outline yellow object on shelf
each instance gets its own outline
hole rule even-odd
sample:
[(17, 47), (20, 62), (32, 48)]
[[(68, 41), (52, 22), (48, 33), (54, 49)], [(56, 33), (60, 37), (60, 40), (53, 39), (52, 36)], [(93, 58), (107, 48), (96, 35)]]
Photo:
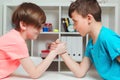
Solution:
[(59, 30), (58, 29), (54, 29), (53, 32), (58, 32)]

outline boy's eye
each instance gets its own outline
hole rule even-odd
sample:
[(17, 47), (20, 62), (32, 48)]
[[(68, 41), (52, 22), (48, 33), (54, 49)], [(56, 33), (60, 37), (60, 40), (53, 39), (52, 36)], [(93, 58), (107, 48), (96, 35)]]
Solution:
[(77, 21), (72, 21), (75, 23), (77, 23)]

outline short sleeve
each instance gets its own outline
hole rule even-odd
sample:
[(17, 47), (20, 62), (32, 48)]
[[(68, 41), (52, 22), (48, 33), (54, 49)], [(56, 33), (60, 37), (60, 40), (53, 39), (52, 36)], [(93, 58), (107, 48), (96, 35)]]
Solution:
[(25, 41), (21, 36), (16, 30), (12, 30), (7, 34), (5, 35), (0, 38), (0, 50), (4, 52), (5, 53), (4, 56), (6, 56), (8, 58), (13, 59), (11, 60), (23, 58), (25, 57), (28, 57), (29, 55), (27, 45)]
[(120, 36), (116, 35), (113, 35), (111, 38), (110, 36), (108, 42), (106, 39), (105, 44), (105, 45), (107, 48), (109, 54), (112, 60), (113, 60), (118, 56), (120, 56)]
[(18, 59), (28, 57), (29, 55), (26, 43), (22, 42), (24, 43), (19, 44), (21, 43), (17, 44), (19, 43), (15, 44), (13, 44), (13, 45), (9, 47), (12, 47), (8, 49), (7, 53), (10, 57), (12, 59)]

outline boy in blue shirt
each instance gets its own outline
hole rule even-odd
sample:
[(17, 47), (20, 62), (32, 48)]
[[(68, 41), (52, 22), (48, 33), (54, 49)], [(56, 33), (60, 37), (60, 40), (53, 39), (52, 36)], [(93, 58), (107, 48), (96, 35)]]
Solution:
[[(74, 2), (72, 2), (69, 8), (69, 17), (72, 18), (72, 19), (74, 23), (74, 29), (79, 32), (81, 36), (85, 36), (88, 34), (90, 35), (91, 39), (89, 39), (89, 41), (87, 45), (84, 57), (80, 64), (77, 63), (73, 60), (70, 57), (67, 53), (67, 52), (60, 55), (66, 64), (69, 68), (74, 74), (77, 77), (81, 77), (85, 76), (85, 75), (89, 69), (92, 64), (94, 65), (98, 73), (102, 79), (107, 80), (120, 80), (120, 35), (119, 37), (116, 33), (102, 25), (101, 20), (101, 9), (97, 1), (95, 0), (77, 0)], [(51, 49), (54, 49), (57, 44), (61, 42), (56, 42), (52, 44)], [(76, 46), (77, 48), (77, 45)]]

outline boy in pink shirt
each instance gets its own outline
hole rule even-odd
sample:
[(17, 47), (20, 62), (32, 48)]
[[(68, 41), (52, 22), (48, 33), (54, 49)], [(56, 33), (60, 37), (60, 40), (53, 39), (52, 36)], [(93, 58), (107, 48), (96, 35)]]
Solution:
[(22, 3), (15, 11), (12, 16), (12, 22), (15, 26), (16, 27), (9, 32), (1, 37), (0, 38), (0, 79), (4, 78), (8, 76), (16, 70), (20, 64), (23, 66), (24, 70), (28, 73), (31, 78), (37, 78), (41, 76), (46, 70), (57, 55), (65, 52), (65, 44), (63, 43), (59, 44), (57, 48), (56, 49), (51, 51), (49, 54), (39, 65), (35, 66), (31, 59), (30, 59), (27, 46), (25, 40), (32, 39), (36, 39), (39, 34), (41, 29), (42, 29), (41, 25), (45, 23), (46, 19), (45, 13), (44, 12), (40, 7), (35, 4), (31, 3)]
[(18, 32), (14, 29), (12, 30), (5, 35), (1, 37), (0, 38), (0, 78), (5, 77), (10, 74), (18, 67), (20, 63), (19, 59), (27, 57), (29, 57), (28, 52), (27, 46), (24, 39), (23, 39), (19, 33), (20, 32)]

